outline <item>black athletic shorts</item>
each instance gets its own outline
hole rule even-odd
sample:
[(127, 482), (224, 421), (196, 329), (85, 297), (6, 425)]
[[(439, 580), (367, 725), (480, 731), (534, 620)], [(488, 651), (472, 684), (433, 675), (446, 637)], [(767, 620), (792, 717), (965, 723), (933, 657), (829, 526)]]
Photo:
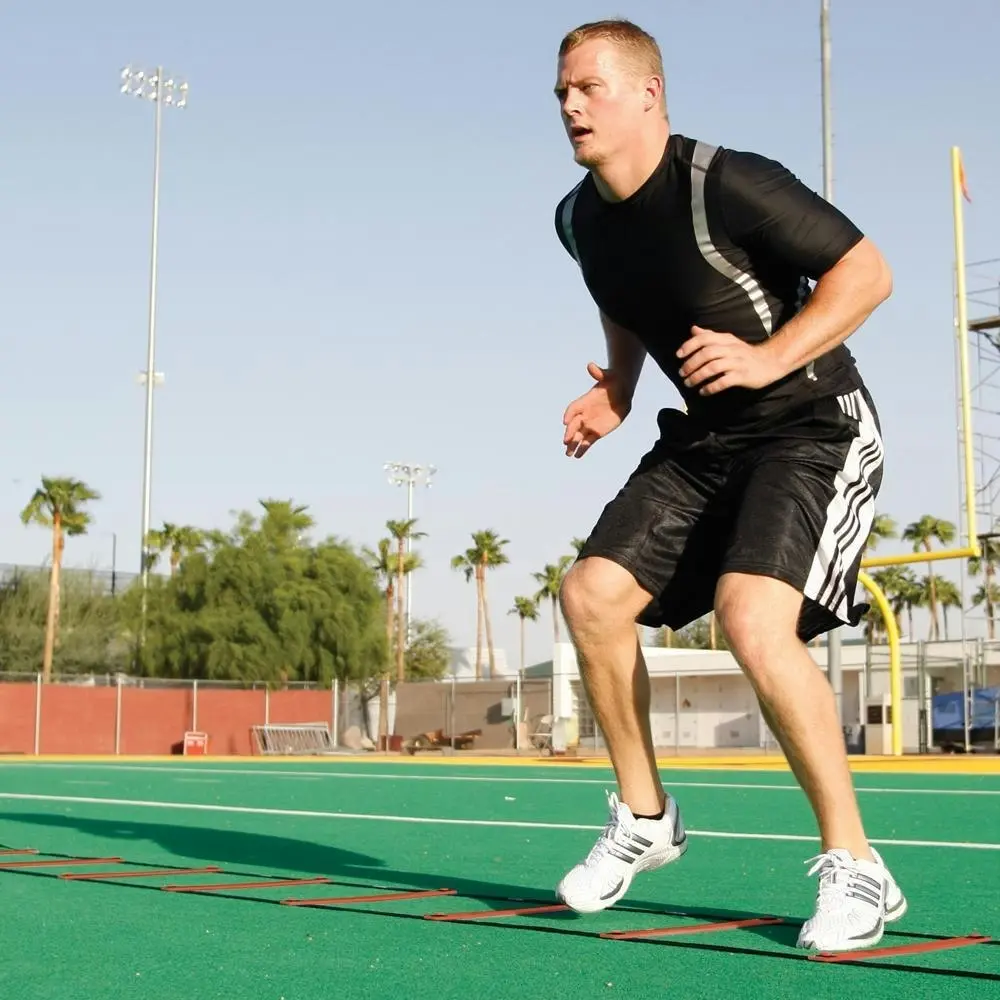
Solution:
[(604, 557), (626, 568), (653, 598), (637, 620), (645, 626), (679, 629), (713, 610), (716, 584), (723, 573), (732, 572), (766, 575), (788, 583), (804, 595), (797, 631), (804, 642), (842, 624), (857, 625), (870, 605), (857, 599), (859, 565), (873, 522), (875, 500), (882, 481), (883, 449), (879, 422), (872, 399), (863, 387), (839, 396), (818, 397), (765, 430), (717, 433), (696, 427), (691, 419), (677, 410), (662, 410), (658, 417), (660, 437), (601, 515), (579, 556)]

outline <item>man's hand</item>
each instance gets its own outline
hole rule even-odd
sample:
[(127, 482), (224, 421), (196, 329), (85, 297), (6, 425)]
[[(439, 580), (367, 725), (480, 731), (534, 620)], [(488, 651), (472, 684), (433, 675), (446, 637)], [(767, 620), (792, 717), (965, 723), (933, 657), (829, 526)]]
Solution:
[(601, 368), (592, 361), (586, 369), (596, 383), (587, 393), (573, 401), (566, 409), (563, 420), (566, 429), (563, 442), (566, 447), (567, 456), (581, 458), (596, 441), (616, 429), (626, 417), (631, 407), (631, 401), (627, 397), (627, 391), (613, 371)]
[(733, 387), (757, 389), (767, 386), (785, 374), (767, 347), (768, 342), (758, 345), (752, 345), (730, 334), (707, 330), (694, 326), (690, 337), (676, 353), (684, 362), (679, 372), (687, 387), (700, 387), (699, 395), (711, 395)]

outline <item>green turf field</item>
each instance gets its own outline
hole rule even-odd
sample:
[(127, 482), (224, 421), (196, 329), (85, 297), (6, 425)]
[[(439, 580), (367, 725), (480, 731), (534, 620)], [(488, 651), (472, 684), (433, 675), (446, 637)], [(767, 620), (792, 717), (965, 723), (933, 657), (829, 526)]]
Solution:
[[(810, 811), (787, 772), (669, 770), (664, 776), (681, 805), (692, 841), (680, 863), (637, 878), (630, 895), (611, 911), (583, 918), (563, 911), (462, 921), (427, 920), (426, 914), (483, 912), (554, 903), (553, 888), (565, 869), (587, 852), (606, 815), (604, 788), (614, 788), (608, 769), (486, 766), (327, 760), (285, 763), (189, 761), (125, 764), (10, 762), (0, 764), (0, 848), (40, 853), (0, 856), (0, 863), (109, 857), (123, 860), (77, 867), (25, 867), (0, 870), (5, 933), (0, 996), (14, 998), (297, 1000), (409, 997), (447, 1000), (518, 997), (842, 998), (846, 995), (918, 998), (1000, 998), (1000, 944), (988, 944), (836, 965), (818, 964), (793, 947), (799, 924), (811, 911), (816, 885), (803, 863), (818, 851)], [(941, 775), (857, 774), (867, 827), (909, 898), (910, 910), (878, 947), (890, 947), (976, 933), (1000, 938), (1000, 775)], [(603, 932), (698, 925), (765, 916), (785, 921), (714, 932), (632, 940), (602, 939)], [(283, 901), (433, 889), (454, 890), (451, 895), (306, 907), (279, 905)], [(165, 892), (161, 886), (224, 883), (323, 876), (327, 883), (193, 893)], [(222, 871), (106, 880), (66, 880), (63, 874), (216, 867)]]

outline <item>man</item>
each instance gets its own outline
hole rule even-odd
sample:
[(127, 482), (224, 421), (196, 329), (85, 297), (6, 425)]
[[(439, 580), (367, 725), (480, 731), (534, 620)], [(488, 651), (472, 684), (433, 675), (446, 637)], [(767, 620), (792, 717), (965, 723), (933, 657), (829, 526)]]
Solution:
[(608, 366), (587, 366), (595, 385), (564, 412), (566, 453), (579, 458), (625, 419), (647, 353), (681, 392), (685, 410), (661, 410), (658, 439), (600, 518), (562, 587), (561, 600), (587, 693), (615, 768), (619, 794), (609, 797), (610, 819), (590, 854), (563, 877), (556, 894), (577, 912), (598, 912), (623, 898), (635, 874), (677, 860), (688, 846), (677, 804), (658, 780), (649, 720), (650, 689), (634, 623), (679, 628), (713, 610), (818, 821), (822, 850), (808, 873), (820, 876), (815, 913), (799, 932), (800, 947), (843, 951), (873, 945), (906, 908), (905, 898), (864, 833), (831, 688), (809, 655), (804, 642), (844, 623), (856, 625), (867, 606), (855, 602), (859, 564), (882, 475), (883, 450), (874, 405), (843, 342), (891, 292), (891, 274), (877, 249), (848, 219), (772, 160), (670, 134), (660, 50), (652, 37), (628, 21), (589, 23), (567, 34), (560, 47), (556, 94), (575, 159), (588, 174), (557, 206), (555, 221), (560, 241), (577, 262), (599, 313), (607, 344)]

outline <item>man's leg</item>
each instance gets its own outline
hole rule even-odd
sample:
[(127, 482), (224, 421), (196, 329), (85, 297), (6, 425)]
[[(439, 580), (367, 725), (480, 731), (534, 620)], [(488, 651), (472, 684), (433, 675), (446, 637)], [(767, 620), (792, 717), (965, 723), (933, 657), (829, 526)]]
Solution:
[(717, 614), (732, 651), (756, 693), (764, 715), (811, 804), (819, 827), (823, 851), (809, 874), (819, 874), (820, 884), (814, 916), (802, 924), (798, 946), (833, 951), (868, 947), (881, 940), (885, 923), (903, 916), (908, 903), (879, 856), (867, 842), (852, 781), (832, 690), (797, 634), (803, 596), (791, 586), (771, 577), (732, 572), (722, 575), (717, 592)]
[(636, 618), (651, 599), (627, 570), (605, 558), (591, 556), (576, 563), (565, 578), (561, 594), (562, 609), (576, 650), (580, 674), (596, 722), (604, 737), (615, 772), (622, 800), (636, 816), (656, 816), (664, 810), (665, 796), (656, 767), (650, 724), (650, 683), (635, 626)]
[(766, 720), (779, 742), (798, 781), (810, 801), (818, 823), (823, 851), (841, 847), (858, 859), (872, 860), (851, 778), (842, 731), (838, 721), (832, 689), (796, 632), (803, 596), (787, 584), (769, 577), (730, 573), (723, 576), (718, 586), (717, 613), (734, 655), (757, 694)]
[(620, 796), (609, 795), (609, 820), (587, 857), (567, 872), (557, 887), (557, 896), (578, 912), (587, 913), (607, 909), (626, 894), (635, 875), (678, 860), (688, 846), (677, 803), (664, 793), (657, 771), (650, 725), (650, 683), (636, 632), (636, 618), (650, 601), (650, 595), (626, 569), (607, 558), (585, 555), (568, 573), (561, 592), (562, 606), (577, 652), (578, 667), (596, 720), (605, 738), (618, 781)]
[(702, 449), (685, 447), (692, 434), (686, 417), (671, 410), (660, 413), (661, 439), (643, 459), (617, 496), (606, 506), (561, 589), (561, 604), (575, 647), (581, 677), (592, 711), (606, 742), (618, 782), (618, 794), (609, 796), (609, 821), (586, 858), (567, 872), (557, 887), (557, 895), (578, 912), (592, 912), (610, 907), (625, 895), (636, 873), (655, 869), (680, 858), (688, 846), (677, 802), (664, 792), (657, 772), (650, 723), (650, 684), (636, 629), (637, 619), (653, 624), (685, 625), (711, 610), (731, 514), (718, 498), (726, 468)]

